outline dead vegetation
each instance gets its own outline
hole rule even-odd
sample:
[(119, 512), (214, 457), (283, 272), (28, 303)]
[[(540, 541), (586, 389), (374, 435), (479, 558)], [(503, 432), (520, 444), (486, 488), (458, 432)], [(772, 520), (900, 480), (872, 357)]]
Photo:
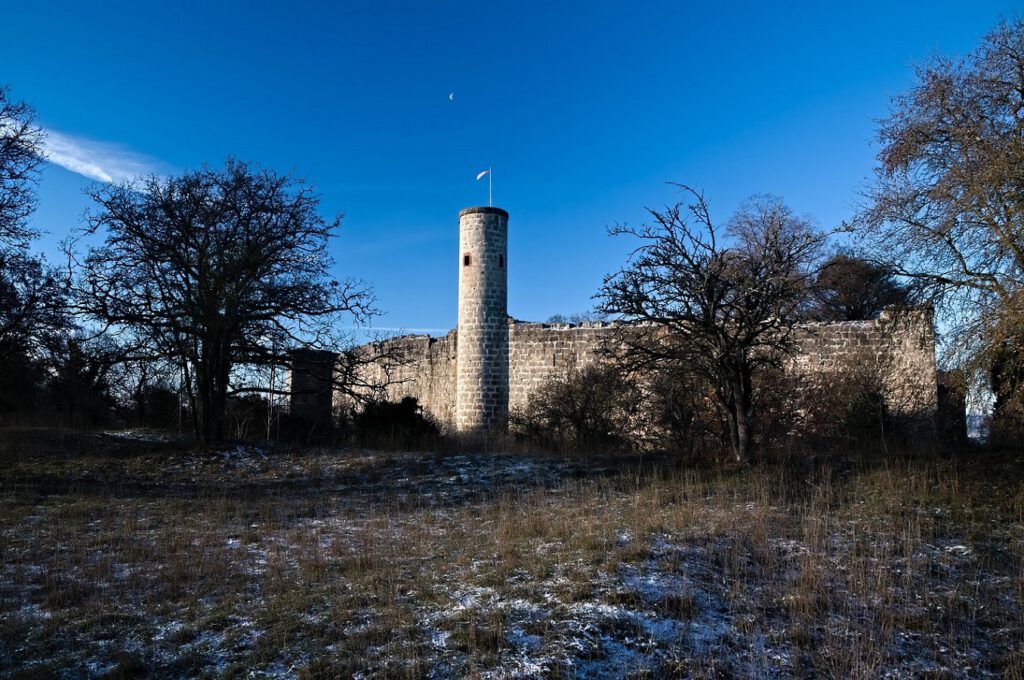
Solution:
[(750, 677), (1024, 677), (1024, 462), (1017, 453), (974, 452), (942, 457), (808, 459), (737, 469), (682, 468), (667, 459), (465, 454), (382, 454), (361, 450), (288, 451), (247, 446), (200, 454), (143, 433), (113, 435), (10, 431), (3, 434), (0, 479), (0, 677), (252, 676), (257, 677)]

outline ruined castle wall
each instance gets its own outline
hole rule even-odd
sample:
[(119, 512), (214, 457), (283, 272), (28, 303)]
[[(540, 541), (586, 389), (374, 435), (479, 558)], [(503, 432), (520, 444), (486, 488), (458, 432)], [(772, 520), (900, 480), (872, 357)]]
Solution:
[(788, 369), (811, 381), (833, 381), (840, 376), (858, 377), (865, 380), (877, 380), (890, 411), (895, 415), (914, 422), (922, 429), (933, 429), (938, 397), (933, 314), (925, 309), (901, 313), (884, 312), (875, 320), (806, 324), (796, 329), (797, 350)]
[(510, 325), (509, 354), (509, 411), (525, 408), (528, 404), (530, 397), (537, 389), (554, 376), (581, 369), (599, 361), (598, 351), (604, 339), (608, 338), (614, 329), (609, 324), (595, 323), (576, 326), (568, 324), (517, 323)]
[[(447, 425), (454, 423), (456, 401), (457, 335), (454, 330), (445, 336), (437, 338), (424, 335), (406, 336), (387, 341), (382, 348), (392, 355), (402, 359), (370, 364), (362, 370), (362, 378), (369, 384), (387, 384), (386, 399), (399, 402), (405, 396), (415, 397), (426, 412), (435, 418), (440, 424)], [(335, 401), (336, 408), (342, 405), (343, 398), (338, 396)]]
[[(602, 341), (613, 329), (607, 324), (589, 324), (581, 326), (563, 324), (509, 323), (509, 409), (513, 410), (527, 406), (531, 394), (553, 376), (580, 369), (597, 361), (597, 350)], [(424, 410), (445, 426), (454, 426), (457, 382), (457, 333), (453, 331), (443, 337), (407, 336), (388, 341), (384, 347), (391, 353), (401, 356), (403, 362), (391, 365), (389, 378), (382, 364), (372, 364), (362, 373), (366, 382), (390, 382), (385, 395), (390, 400), (397, 401), (408, 395), (417, 398)]]
[[(841, 373), (862, 372), (877, 376), (883, 385), (886, 400), (891, 411), (927, 423), (933, 419), (937, 406), (937, 384), (933, 319), (929, 311), (916, 311), (905, 314), (884, 313), (877, 320), (807, 324), (796, 329), (797, 353), (790, 362), (788, 371), (827, 383)], [(583, 325), (523, 323), (509, 324), (508, 376), (509, 408), (513, 410), (525, 407), (537, 389), (552, 377), (599, 362), (599, 348), (616, 330), (612, 325), (597, 323)], [(387, 398), (393, 400), (408, 396), (416, 397), (424, 409), (444, 425), (453, 426), (455, 419), (457, 362), (457, 333), (453, 331), (443, 337), (409, 336), (389, 341), (388, 346), (399, 349), (405, 358), (405, 364), (392, 366)], [(385, 374), (382, 366), (371, 367), (370, 379), (384, 382)]]

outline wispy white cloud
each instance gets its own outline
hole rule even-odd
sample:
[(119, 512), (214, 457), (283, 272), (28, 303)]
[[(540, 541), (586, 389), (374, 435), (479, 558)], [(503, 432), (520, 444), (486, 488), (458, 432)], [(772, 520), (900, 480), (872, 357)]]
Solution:
[(68, 170), (91, 179), (107, 182), (131, 181), (148, 174), (158, 174), (161, 163), (155, 160), (132, 150), (120, 144), (95, 140), (59, 132), (52, 129), (46, 129), (43, 145), (47, 160)]

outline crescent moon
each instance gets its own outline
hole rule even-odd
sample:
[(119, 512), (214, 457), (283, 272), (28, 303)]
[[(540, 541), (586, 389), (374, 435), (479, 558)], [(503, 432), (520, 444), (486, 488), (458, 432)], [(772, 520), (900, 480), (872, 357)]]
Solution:
[(454, 92), (450, 92), (452, 93), (449, 93), (448, 97), (450, 101), (454, 101)]

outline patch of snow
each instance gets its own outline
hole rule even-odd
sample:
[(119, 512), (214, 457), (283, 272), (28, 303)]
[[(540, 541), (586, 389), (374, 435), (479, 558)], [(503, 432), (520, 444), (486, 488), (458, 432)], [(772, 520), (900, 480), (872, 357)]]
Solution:
[(433, 630), (430, 636), (432, 646), (443, 649), (447, 647), (447, 643), (451, 635), (450, 631), (440, 630)]
[(161, 641), (172, 635), (175, 635), (185, 628), (185, 624), (179, 621), (172, 621), (158, 626), (156, 631), (152, 636), (153, 641)]
[(164, 443), (174, 441), (177, 437), (171, 434), (164, 432), (139, 429), (127, 429), (125, 430), (112, 430), (102, 431), (101, 434), (110, 438), (128, 441), (159, 442)]
[(958, 545), (953, 545), (947, 546), (944, 550), (947, 554), (951, 554), (960, 557), (965, 557), (971, 555), (973, 551), (968, 546), (956, 544)]
[(44, 609), (41, 605), (34, 603), (27, 603), (22, 606), (18, 612), (18, 616), (25, 621), (44, 620), (50, 619), (52, 617), (52, 613)]

